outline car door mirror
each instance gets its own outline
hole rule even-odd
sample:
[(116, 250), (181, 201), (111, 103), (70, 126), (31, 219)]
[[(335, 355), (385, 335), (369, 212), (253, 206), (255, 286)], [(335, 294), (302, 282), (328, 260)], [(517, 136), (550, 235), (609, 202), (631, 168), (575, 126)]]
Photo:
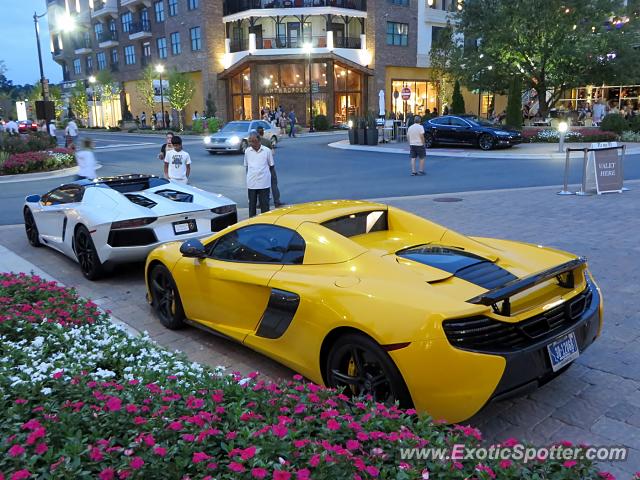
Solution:
[(204, 246), (200, 240), (196, 239), (189, 239), (182, 243), (180, 247), (180, 252), (184, 257), (193, 258), (204, 258), (206, 255), (206, 251)]
[(40, 201), (41, 200), (41, 196), (37, 194), (33, 194), (26, 197), (26, 201), (30, 203), (35, 203)]

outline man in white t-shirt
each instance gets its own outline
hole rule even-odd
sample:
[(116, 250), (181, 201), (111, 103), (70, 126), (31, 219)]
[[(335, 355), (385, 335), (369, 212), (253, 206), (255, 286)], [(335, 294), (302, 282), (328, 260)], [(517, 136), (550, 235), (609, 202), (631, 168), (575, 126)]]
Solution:
[(252, 217), (256, 215), (257, 211), (257, 202), (259, 201), (261, 213), (269, 211), (269, 198), (271, 182), (271, 178), (270, 167), (274, 166), (274, 163), (271, 149), (261, 144), (258, 134), (256, 132), (252, 132), (249, 137), (249, 141), (250, 147), (246, 149), (244, 159), (244, 166), (246, 167), (248, 195), (249, 199), (249, 216)]
[(65, 129), (65, 134), (66, 146), (69, 147), (76, 144), (77, 139), (78, 135), (78, 126), (72, 118), (68, 123)]
[[(410, 126), (407, 131), (407, 136), (410, 147), (411, 169), (411, 176), (426, 175), (424, 170), (426, 153), (425, 144), (425, 133), (424, 128), (421, 123), (421, 116), (415, 116), (413, 125)], [(420, 169), (416, 172), (416, 158), (419, 158), (420, 162)]]
[(182, 150), (182, 139), (178, 136), (173, 136), (171, 142), (173, 146), (172, 150), (167, 149), (164, 159), (164, 176), (172, 181), (180, 183), (187, 184), (191, 171), (191, 161), (190, 156), (187, 152)]

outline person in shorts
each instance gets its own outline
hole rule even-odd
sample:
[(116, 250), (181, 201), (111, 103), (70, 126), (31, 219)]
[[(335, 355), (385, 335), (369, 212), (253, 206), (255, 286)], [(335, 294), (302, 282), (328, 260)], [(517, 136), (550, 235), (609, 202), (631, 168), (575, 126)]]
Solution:
[[(415, 116), (413, 120), (413, 125), (410, 126), (407, 131), (407, 137), (410, 148), (411, 170), (411, 175), (416, 176), (425, 175), (425, 170), (424, 172), (426, 155), (425, 140), (425, 133), (424, 128), (421, 123), (421, 116)], [(419, 170), (416, 170), (416, 159), (419, 158)]]

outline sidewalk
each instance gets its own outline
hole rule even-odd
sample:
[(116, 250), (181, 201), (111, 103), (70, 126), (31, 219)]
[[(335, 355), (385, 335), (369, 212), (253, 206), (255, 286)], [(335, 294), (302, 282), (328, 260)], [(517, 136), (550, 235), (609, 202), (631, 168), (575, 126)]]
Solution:
[[(436, 157), (492, 158), (527, 159), (564, 159), (567, 154), (558, 152), (558, 143), (532, 143), (530, 144), (522, 144), (506, 149), (499, 149), (488, 151), (483, 151), (478, 148), (466, 147), (435, 147), (427, 150), (427, 156)], [(329, 147), (338, 149), (384, 153), (408, 155), (409, 151), (408, 143), (388, 143), (375, 146), (355, 145), (350, 145), (348, 140), (342, 140), (337, 142), (329, 143)], [(626, 155), (640, 154), (640, 143), (627, 143)], [(591, 143), (565, 143), (566, 148), (585, 148), (590, 147)], [(583, 156), (582, 152), (571, 152), (571, 158)]]
[[(542, 446), (560, 440), (597, 445), (624, 445), (630, 448), (629, 460), (601, 466), (621, 479), (630, 477), (640, 469), (640, 325), (640, 243), (640, 180), (624, 182), (631, 190), (622, 194), (580, 197), (555, 195), (559, 187), (545, 187), (386, 198), (378, 200), (407, 210), (468, 235), (504, 238), (550, 246), (586, 256), (591, 270), (602, 291), (605, 305), (605, 316), (602, 334), (574, 363), (564, 374), (529, 395), (488, 405), (482, 412), (466, 422), (481, 429), (487, 442), (495, 442), (514, 437)], [(192, 360), (211, 365), (221, 365), (244, 372), (259, 370), (271, 379), (290, 376), (290, 372), (255, 352), (196, 329), (172, 332), (159, 325), (145, 301), (142, 264), (122, 267), (111, 277), (99, 282), (87, 282), (79, 273), (77, 264), (47, 248), (29, 248), (23, 226), (0, 227), (0, 271), (35, 272), (76, 287), (80, 294), (92, 299), (137, 330), (147, 330), (151, 338), (167, 348), (183, 351)]]

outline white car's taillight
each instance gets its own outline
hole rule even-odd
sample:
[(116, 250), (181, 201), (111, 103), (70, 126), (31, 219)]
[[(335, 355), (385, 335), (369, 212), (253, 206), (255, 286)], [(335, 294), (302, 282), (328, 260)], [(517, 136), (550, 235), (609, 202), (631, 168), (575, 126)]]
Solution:
[(225, 214), (233, 212), (237, 211), (236, 210), (236, 205), (227, 205), (219, 207), (218, 207), (211, 209), (212, 214), (213, 213), (220, 214)]
[(110, 225), (112, 230), (116, 229), (120, 229), (140, 227), (147, 225), (156, 221), (158, 217), (147, 217), (143, 218), (139, 218), (114, 222)]

